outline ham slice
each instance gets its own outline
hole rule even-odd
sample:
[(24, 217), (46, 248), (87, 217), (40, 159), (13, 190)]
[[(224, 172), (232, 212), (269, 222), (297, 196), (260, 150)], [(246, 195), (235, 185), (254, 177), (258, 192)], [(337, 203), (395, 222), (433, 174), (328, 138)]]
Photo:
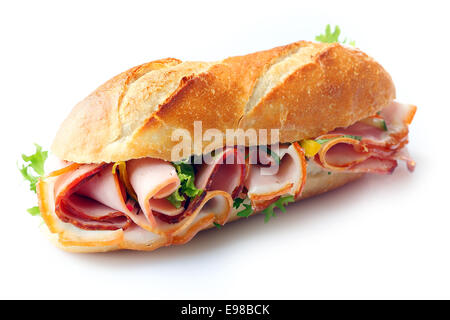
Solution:
[[(262, 210), (283, 195), (292, 195), (296, 198), (300, 196), (306, 181), (306, 161), (304, 152), (298, 143), (294, 143), (289, 146), (280, 146), (278, 154), (279, 162), (278, 172), (275, 174), (264, 173), (271, 170), (266, 165), (260, 164), (251, 165), (250, 171), (245, 183), (252, 206), (256, 210)], [(274, 158), (270, 163), (276, 162)]]
[(179, 188), (180, 182), (176, 171), (173, 165), (166, 161), (150, 158), (143, 158), (127, 162), (128, 175), (132, 186), (136, 193), (142, 213), (141, 217), (145, 217), (147, 224), (143, 225), (137, 224), (147, 230), (155, 233), (170, 237), (180, 232), (196, 227), (191, 225), (195, 220), (198, 214), (205, 212), (213, 215), (215, 220), (221, 222), (225, 222), (230, 213), (222, 209), (211, 206), (210, 202), (214, 203), (220, 200), (212, 198), (218, 197), (227, 203), (232, 202), (231, 196), (226, 196), (227, 192), (219, 193), (209, 192), (208, 188), (199, 196), (186, 203), (178, 209), (173, 206), (166, 198)]
[(339, 128), (328, 134), (362, 136), (362, 142), (371, 146), (391, 150), (398, 150), (407, 143), (408, 129), (408, 125), (411, 123), (417, 109), (414, 105), (393, 102), (383, 109), (376, 117), (385, 120), (387, 131), (375, 126), (370, 125), (363, 121), (360, 121), (346, 128)]
[(190, 222), (184, 228), (180, 228), (173, 236), (171, 239), (171, 244), (183, 244), (189, 241), (201, 230), (215, 223), (222, 225), (226, 223), (230, 215), (233, 203), (233, 201), (229, 193), (219, 190), (205, 192), (203, 197), (196, 198), (198, 202), (191, 208), (195, 208), (191, 215)]
[(247, 170), (247, 166), (245, 160), (244, 152), (241, 148), (235, 147), (228, 147), (217, 153), (208, 163), (202, 164), (199, 168), (195, 180), (196, 188), (208, 191), (213, 190), (221, 190), (230, 194), (233, 199), (237, 197), (241, 192), (243, 188)]
[(104, 246), (114, 245), (117, 244), (121, 237), (122, 229), (120, 229), (113, 231), (106, 231), (102, 230), (98, 231), (90, 230), (84, 230), (77, 227), (70, 223), (63, 222), (56, 213), (55, 202), (55, 185), (59, 177), (52, 175), (47, 175), (39, 180), (36, 190), (37, 190), (40, 210), (43, 218), (51, 233), (58, 234), (58, 241), (64, 245), (75, 246), (79, 245), (81, 246), (90, 245), (93, 243)]
[[(45, 220), (51, 232), (58, 234), (59, 242), (65, 246), (93, 246), (97, 245), (106, 246), (117, 246), (121, 248), (153, 250), (161, 246), (173, 243), (178, 244), (188, 241), (200, 230), (215, 222), (225, 224), (231, 211), (232, 203), (231, 195), (223, 191), (213, 191), (205, 192), (191, 202), (186, 210), (183, 209), (184, 219), (166, 229), (162, 226), (163, 231), (170, 231), (165, 233), (150, 232), (136, 224), (131, 223), (127, 215), (110, 207), (118, 207), (124, 210), (129, 206), (128, 201), (125, 205), (109, 194), (115, 191), (115, 197), (122, 197), (124, 189), (111, 171), (112, 165), (81, 165), (63, 172), (59, 176), (53, 173), (39, 182), (38, 189), (41, 209)], [(137, 213), (141, 217), (146, 217), (141, 213)], [(161, 191), (158, 196), (165, 195)], [(135, 211), (128, 210), (128, 214)]]
[(107, 165), (100, 171), (76, 187), (75, 190), (77, 194), (97, 201), (120, 212), (127, 212), (128, 210), (123, 199), (126, 199), (126, 194), (124, 188), (119, 182), (116, 175), (112, 173), (112, 165)]
[(59, 204), (60, 208), (59, 212), (61, 220), (65, 222), (69, 222), (83, 229), (92, 230), (110, 230), (125, 229), (129, 226), (131, 221), (121, 212), (112, 209), (88, 198), (83, 197), (73, 194), (67, 199), (62, 200)]
[[(69, 171), (59, 169), (60, 174), (57, 179), (54, 186), (55, 202), (55, 212), (62, 221), (71, 223), (83, 229), (92, 230), (110, 230), (125, 229), (130, 226), (131, 221), (126, 213), (130, 211), (124, 203), (125, 194), (111, 172), (112, 165), (91, 164), (87, 165), (73, 166), (73, 170)], [(56, 176), (56, 172), (48, 176)]]
[(144, 159), (131, 160), (127, 162), (127, 170), (131, 185), (136, 193), (141, 210), (141, 218), (145, 218), (145, 224), (137, 223), (146, 230), (159, 233), (164, 221), (158, 219), (158, 215), (177, 216), (182, 213), (186, 209), (182, 206), (177, 210), (166, 198), (179, 188), (180, 182), (176, 171), (172, 164), (166, 161), (150, 158), (142, 158)]
[[(79, 228), (87, 230), (109, 230), (126, 229), (135, 224), (141, 228), (156, 234), (165, 235), (175, 234), (182, 230), (190, 230), (190, 224), (195, 220), (197, 215), (207, 210), (207, 214), (213, 214), (215, 221), (226, 222), (229, 212), (211, 206), (210, 202), (232, 203), (231, 196), (225, 197), (225, 192), (219, 193), (204, 192), (202, 196), (194, 199), (184, 207), (175, 208), (166, 198), (179, 187), (180, 183), (176, 170), (169, 162), (155, 159), (145, 158), (127, 162), (127, 169), (131, 185), (136, 193), (139, 203), (128, 197), (125, 188), (119, 178), (117, 172), (113, 173), (113, 165), (98, 164), (72, 165), (54, 172), (47, 177), (55, 180), (53, 185), (55, 212), (61, 221), (70, 223)], [(214, 197), (223, 198), (220, 201)]]
[[(319, 137), (316, 139), (327, 140), (322, 146), (320, 150), (314, 159), (316, 163), (326, 169), (333, 171), (364, 172), (383, 174), (387, 174), (392, 173), (397, 166), (397, 160), (402, 160), (406, 161), (409, 171), (414, 171), (415, 163), (408, 155), (404, 147), (408, 140), (408, 126), (411, 122), (416, 111), (416, 106), (393, 102), (379, 113), (376, 117), (384, 120), (386, 125), (387, 131), (380, 127), (368, 124), (367, 121), (360, 121), (347, 128), (339, 128), (328, 134)], [(354, 139), (352, 136), (360, 136), (361, 140)]]

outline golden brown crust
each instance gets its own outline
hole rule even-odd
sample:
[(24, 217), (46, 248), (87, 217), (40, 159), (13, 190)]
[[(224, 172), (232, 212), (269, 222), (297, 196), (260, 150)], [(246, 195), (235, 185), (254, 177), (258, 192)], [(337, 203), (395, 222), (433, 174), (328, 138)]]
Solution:
[[(65, 230), (63, 226), (57, 226), (60, 222), (56, 221), (49, 223), (49, 217), (56, 217), (51, 211), (52, 207), (47, 207), (41, 200), (40, 207), (50, 232), (51, 239), (58, 247), (71, 252), (79, 252), (84, 253), (113, 251), (123, 249), (146, 251), (154, 250), (160, 247), (171, 244), (169, 239), (160, 237), (156, 239), (146, 240), (139, 238), (125, 237), (121, 229), (113, 232), (103, 232), (103, 235), (95, 235), (96, 231), (88, 231), (79, 229), (76, 233), (71, 226), (67, 224), (63, 225), (69, 229)], [(339, 172), (329, 175), (326, 171), (322, 171), (315, 173), (308, 173), (307, 181), (301, 197), (296, 200), (297, 201), (327, 192), (362, 177), (363, 173), (343, 173)], [(236, 215), (237, 210), (233, 209), (228, 222), (241, 218)], [(45, 182), (40, 182), (38, 186), (40, 192), (45, 192)], [(214, 226), (211, 222), (200, 230), (210, 229)], [(148, 231), (141, 230), (143, 233)]]
[[(297, 69), (284, 80), (282, 85), (278, 85), (265, 95), (260, 101), (242, 120), (242, 127), (259, 129), (270, 128), (280, 128), (281, 142), (290, 142), (308, 138), (313, 138), (326, 133), (337, 127), (346, 127), (361, 119), (373, 114), (395, 98), (395, 90), (390, 77), (381, 67), (366, 55), (359, 51), (345, 48), (338, 44), (326, 47)], [(306, 57), (299, 60), (306, 61)]]
[(179, 142), (171, 140), (172, 130), (185, 129), (192, 133), (194, 120), (201, 120), (203, 132), (212, 127), (225, 133), (226, 129), (248, 128), (280, 129), (281, 142), (290, 142), (313, 137), (330, 131), (337, 127), (349, 125), (378, 111), (395, 98), (395, 89), (389, 74), (377, 63), (361, 51), (336, 44), (311, 43), (302, 41), (281, 47), (211, 63), (195, 62), (181, 62), (175, 59), (167, 59), (151, 62), (131, 69), (115, 77), (103, 85), (76, 106), (60, 127), (51, 150), (61, 159), (82, 163), (123, 161), (143, 157), (152, 157), (175, 161), (171, 157), (171, 150)]

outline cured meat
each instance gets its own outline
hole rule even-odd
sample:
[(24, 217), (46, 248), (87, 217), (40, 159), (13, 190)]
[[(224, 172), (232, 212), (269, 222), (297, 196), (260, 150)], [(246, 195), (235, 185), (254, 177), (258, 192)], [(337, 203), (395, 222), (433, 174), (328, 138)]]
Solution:
[(399, 149), (407, 143), (408, 130), (408, 126), (411, 122), (415, 114), (417, 107), (413, 105), (395, 102), (393, 102), (378, 113), (380, 114), (373, 117), (375, 117), (385, 121), (385, 127), (378, 127), (367, 123), (367, 121), (360, 121), (346, 128), (339, 128), (328, 134), (362, 136), (362, 142), (373, 147), (379, 147), (390, 150)]
[(145, 217), (147, 224), (136, 223), (148, 231), (167, 236), (174, 235), (185, 230), (190, 230), (193, 222), (198, 214), (202, 213), (206, 210), (205, 214), (213, 214), (216, 220), (224, 223), (230, 213), (216, 208), (210, 204), (219, 201), (213, 197), (225, 197), (227, 203), (232, 201), (230, 196), (226, 192), (220, 193), (208, 192), (210, 188), (205, 188), (203, 193), (179, 208), (175, 208), (166, 198), (179, 188), (180, 182), (176, 171), (173, 165), (166, 161), (149, 158), (128, 161), (127, 166), (130, 182), (137, 195), (139, 204), (142, 211), (140, 218)]
[(79, 195), (74, 194), (67, 199), (63, 199), (59, 204), (59, 216), (62, 221), (71, 223), (83, 229), (92, 230), (110, 230), (125, 229), (130, 225), (131, 221), (121, 212), (112, 209), (88, 198), (77, 196)]
[[(167, 198), (180, 188), (180, 179), (173, 164), (159, 159), (143, 158), (114, 164), (80, 164), (61, 162), (62, 167), (43, 178), (37, 186), (42, 214), (51, 231), (58, 234), (59, 242), (65, 246), (97, 246), (151, 250), (164, 245), (186, 243), (199, 231), (216, 223), (222, 225), (228, 221), (235, 197), (249, 197), (253, 210), (261, 211), (285, 195), (300, 196), (306, 181), (306, 162), (304, 150), (295, 142), (289, 145), (283, 145), (278, 149), (262, 146), (256, 154), (253, 148), (227, 147), (215, 151), (210, 161), (196, 167), (195, 187), (204, 191), (193, 198), (186, 198), (177, 209)], [(315, 139), (322, 144), (319, 151), (311, 160), (326, 170), (335, 171), (364, 172), (385, 174), (390, 173), (397, 167), (398, 160), (404, 160), (411, 172), (415, 166), (405, 147), (408, 141), (408, 127), (416, 110), (415, 106), (394, 102), (377, 114), (345, 128), (339, 128)]]
[(283, 195), (292, 195), (296, 198), (300, 196), (306, 181), (306, 161), (304, 152), (298, 143), (294, 143), (289, 146), (281, 146), (277, 155), (271, 155), (271, 151), (265, 153), (272, 159), (270, 163), (273, 164), (279, 162), (276, 174), (271, 174), (272, 169), (263, 164), (257, 164), (251, 165), (249, 174), (245, 182), (245, 185), (248, 191), (248, 196), (252, 203), (254, 209), (259, 210), (266, 207)]
[[(416, 110), (415, 106), (393, 102), (372, 119), (368, 119), (358, 122), (347, 128), (339, 128), (328, 134), (318, 137), (316, 141), (322, 141), (322, 146), (315, 158), (316, 163), (326, 169), (333, 171), (366, 172), (384, 174), (392, 173), (397, 166), (397, 160), (406, 160), (409, 171), (413, 171), (416, 163), (410, 158), (404, 147), (408, 140), (408, 126), (411, 122)], [(371, 124), (368, 120), (373, 120), (380, 119), (383, 126), (378, 126)]]
[(131, 160), (127, 162), (127, 170), (131, 185), (136, 193), (141, 211), (139, 219), (135, 222), (146, 230), (153, 231), (159, 229), (158, 222), (153, 211), (159, 212), (166, 215), (173, 216), (180, 214), (184, 211), (184, 206), (177, 209), (165, 198), (178, 189), (180, 182), (176, 171), (172, 164), (166, 161), (150, 158)]
[(111, 172), (111, 165), (102, 165), (90, 164), (76, 167), (72, 170), (62, 174), (57, 178), (54, 189), (55, 195), (55, 212), (62, 221), (71, 223), (83, 229), (92, 230), (110, 230), (125, 229), (130, 226), (131, 222), (126, 212), (130, 211), (124, 203), (125, 195), (118, 182), (114, 181), (114, 176)]
[(176, 232), (171, 240), (171, 244), (183, 244), (189, 241), (201, 230), (215, 223), (222, 225), (226, 223), (230, 215), (233, 203), (233, 202), (229, 193), (219, 190), (205, 192), (205, 196), (200, 200), (191, 216), (191, 220), (188, 227), (182, 228)]
[(81, 249), (85, 252), (85, 247), (93, 247), (97, 252), (99, 247), (105, 250), (118, 249), (154, 250), (162, 246), (166, 246), (172, 244), (181, 244), (190, 240), (197, 232), (205, 227), (210, 226), (215, 222), (223, 225), (227, 220), (231, 211), (232, 203), (231, 197), (226, 193), (222, 191), (214, 191), (206, 192), (196, 205), (188, 218), (189, 222), (182, 225), (177, 232), (169, 234), (159, 234), (147, 231), (135, 224), (131, 224), (126, 230), (121, 229), (113, 230), (88, 230), (81, 228), (73, 223), (66, 223), (62, 221), (56, 213), (55, 204), (55, 188), (57, 180), (62, 177), (51, 176), (40, 180), (37, 186), (37, 190), (39, 195), (39, 205), (44, 219), (51, 232), (57, 235), (57, 243), (66, 249), (76, 251)]
[(202, 189), (207, 191), (212, 190), (221, 190), (230, 194), (233, 199), (237, 197), (241, 193), (246, 175), (247, 170), (247, 166), (245, 162), (245, 157), (242, 148), (236, 147), (228, 147), (219, 152), (213, 157), (209, 163), (202, 164), (198, 170), (195, 180), (195, 184), (198, 189)]

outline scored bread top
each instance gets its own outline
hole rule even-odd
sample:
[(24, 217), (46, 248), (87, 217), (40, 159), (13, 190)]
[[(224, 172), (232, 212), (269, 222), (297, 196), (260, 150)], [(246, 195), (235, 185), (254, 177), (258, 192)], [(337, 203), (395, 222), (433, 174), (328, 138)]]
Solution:
[[(284, 46), (243, 56), (232, 57), (218, 62), (184, 62), (171, 58), (151, 62), (129, 69), (108, 81), (75, 106), (58, 131), (52, 146), (53, 153), (61, 159), (81, 163), (115, 162), (144, 157), (152, 157), (172, 161), (182, 160), (171, 158), (172, 148), (180, 142), (171, 140), (174, 129), (186, 129), (194, 137), (194, 121), (201, 121), (202, 130), (217, 129), (224, 134), (224, 140), (215, 144), (214, 149), (225, 145), (226, 129), (279, 129), (279, 142), (291, 142), (318, 136), (339, 127), (345, 127), (373, 114), (387, 105), (395, 98), (395, 88), (389, 74), (376, 62), (361, 51), (338, 44), (329, 44), (301, 41)], [(211, 148), (207, 141), (203, 146)]]

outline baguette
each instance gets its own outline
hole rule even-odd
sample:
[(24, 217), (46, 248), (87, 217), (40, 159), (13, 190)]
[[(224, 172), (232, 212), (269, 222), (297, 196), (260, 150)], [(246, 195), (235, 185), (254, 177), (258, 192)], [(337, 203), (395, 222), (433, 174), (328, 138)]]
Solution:
[[(270, 205), (277, 205), (278, 200), (297, 201), (329, 191), (361, 177), (366, 173), (389, 174), (396, 168), (398, 160), (405, 160), (411, 172), (416, 164), (405, 152), (409, 127), (417, 107), (394, 102), (395, 88), (391, 78), (381, 65), (359, 50), (341, 45), (301, 41), (284, 46), (243, 56), (232, 57), (216, 62), (185, 62), (172, 58), (153, 61), (130, 69), (108, 81), (75, 106), (59, 128), (52, 146), (53, 153), (64, 163), (64, 167), (40, 179), (37, 186), (40, 210), (54, 242), (63, 249), (75, 252), (99, 252), (123, 249), (140, 250), (153, 250), (159, 247), (187, 243), (201, 230), (241, 218), (242, 207), (233, 202), (238, 197), (256, 214)], [(181, 171), (179, 161), (187, 158), (172, 153), (178, 142), (172, 135), (175, 130), (182, 130), (195, 137), (195, 121), (201, 121), (202, 130), (214, 129), (221, 134), (221, 138), (199, 149), (192, 140), (189, 156), (213, 154), (214, 161), (227, 159), (231, 155), (247, 160), (253, 146), (264, 146), (271, 163), (279, 163), (279, 172), (266, 179), (255, 170), (264, 168), (259, 154), (256, 164), (246, 160), (228, 167), (218, 162), (195, 164), (188, 173)], [(267, 144), (244, 139), (243, 143), (229, 143), (230, 130), (278, 130), (278, 136), (269, 135)], [(276, 152), (271, 146), (278, 143), (282, 146)], [(191, 190), (178, 193), (190, 183)]]

